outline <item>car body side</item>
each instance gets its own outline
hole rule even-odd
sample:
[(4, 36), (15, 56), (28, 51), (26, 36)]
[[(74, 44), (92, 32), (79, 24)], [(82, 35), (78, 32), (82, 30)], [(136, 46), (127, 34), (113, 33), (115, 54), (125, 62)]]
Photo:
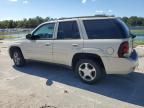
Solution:
[[(105, 70), (107, 74), (126, 74), (133, 71), (134, 69), (138, 64), (137, 60), (134, 60), (129, 57), (127, 58), (119, 58), (117, 53), (120, 45), (123, 42), (128, 41), (132, 41), (132, 39), (131, 38), (121, 39), (88, 39), (88, 37), (83, 23), (83, 19), (75, 18), (77, 19), (68, 19), (64, 21), (77, 21), (78, 26), (80, 34), (81, 39), (77, 39), (69, 40), (71, 39), (63, 40), (57, 40), (57, 34), (58, 30), (59, 22), (63, 22), (61, 20), (48, 22), (44, 24), (51, 23), (56, 23), (53, 36), (53, 39), (49, 40), (38, 40), (40, 44), (43, 43), (43, 45), (49, 43), (52, 45), (49, 48), (52, 50), (49, 52), (45, 52), (46, 48), (48, 51), (47, 47), (43, 48), (42, 47), (42, 46), (36, 48), (37, 52), (32, 52), (34, 55), (34, 53), (38, 53), (38, 56), (43, 56), (44, 52), (49, 54), (51, 59), (48, 59), (44, 57), (43, 59), (39, 58), (35, 59), (31, 53), (31, 49), (35, 48), (34, 44), (30, 48), (29, 44), (31, 44), (32, 42), (34, 43), (34, 41), (37, 42), (37, 40), (25, 40), (15, 42), (14, 44), (10, 46), (10, 51), (12, 47), (13, 48), (19, 48), (21, 51), (25, 59), (31, 59), (41, 61), (56, 63), (66, 65), (72, 67), (73, 65), (73, 60), (75, 56), (79, 54), (80, 56), (84, 55), (86, 56), (93, 55), (101, 60), (103, 67)], [(129, 54), (130, 54), (134, 51), (131, 48)], [(36, 28), (32, 33), (38, 28), (39, 28), (42, 24)]]

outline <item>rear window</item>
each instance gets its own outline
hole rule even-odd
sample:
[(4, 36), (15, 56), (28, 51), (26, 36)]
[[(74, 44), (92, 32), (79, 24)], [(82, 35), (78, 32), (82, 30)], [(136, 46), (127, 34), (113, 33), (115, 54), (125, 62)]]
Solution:
[(84, 22), (84, 24), (86, 31), (87, 34), (89, 39), (116, 39), (127, 38), (129, 35), (128, 27), (127, 29), (125, 24), (124, 26), (124, 24), (121, 20), (117, 19), (98, 19), (96, 20), (86, 20), (82, 21)]

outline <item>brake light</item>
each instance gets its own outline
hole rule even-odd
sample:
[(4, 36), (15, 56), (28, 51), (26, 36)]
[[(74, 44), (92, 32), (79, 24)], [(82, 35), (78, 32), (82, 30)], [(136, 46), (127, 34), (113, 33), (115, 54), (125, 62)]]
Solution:
[(121, 59), (122, 58), (128, 57), (129, 51), (129, 44), (126, 40), (126, 42), (123, 42), (120, 46), (118, 51), (118, 55)]

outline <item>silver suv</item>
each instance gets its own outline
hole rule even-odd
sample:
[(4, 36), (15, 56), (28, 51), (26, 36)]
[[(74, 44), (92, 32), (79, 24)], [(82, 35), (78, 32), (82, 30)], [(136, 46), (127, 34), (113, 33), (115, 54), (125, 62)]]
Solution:
[(32, 60), (48, 62), (66, 65), (71, 67), (82, 80), (87, 83), (94, 83), (103, 78), (107, 74), (126, 74), (133, 71), (138, 64), (138, 57), (136, 52), (133, 48), (133, 39), (135, 36), (131, 34), (128, 28), (125, 23), (118, 18), (110, 17), (81, 17), (77, 18), (73, 18), (61, 19), (44, 23), (40, 25), (29, 34), (26, 37), (26, 39), (17, 41), (10, 46), (9, 51), (10, 56), (13, 60), (16, 66), (24, 66), (27, 60)]

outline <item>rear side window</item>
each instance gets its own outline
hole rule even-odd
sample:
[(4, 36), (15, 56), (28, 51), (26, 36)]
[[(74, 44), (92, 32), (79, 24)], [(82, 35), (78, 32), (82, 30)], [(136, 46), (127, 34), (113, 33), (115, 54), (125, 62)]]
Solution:
[(87, 34), (89, 39), (119, 39), (128, 37), (126, 35), (128, 34), (122, 32), (127, 32), (126, 31), (126, 30), (124, 31), (124, 27), (122, 30), (122, 27), (123, 25), (115, 19), (99, 19), (97, 20), (86, 20), (82, 21), (84, 22), (84, 24), (86, 31)]
[(78, 28), (77, 22), (75, 21), (69, 21), (65, 22), (59, 22), (58, 33), (57, 35), (57, 39), (80, 39), (80, 34)]
[(115, 23), (119, 28), (122, 33), (122, 34), (125, 38), (130, 37), (130, 31), (128, 27), (121, 19), (117, 19), (116, 21), (115, 19)]

